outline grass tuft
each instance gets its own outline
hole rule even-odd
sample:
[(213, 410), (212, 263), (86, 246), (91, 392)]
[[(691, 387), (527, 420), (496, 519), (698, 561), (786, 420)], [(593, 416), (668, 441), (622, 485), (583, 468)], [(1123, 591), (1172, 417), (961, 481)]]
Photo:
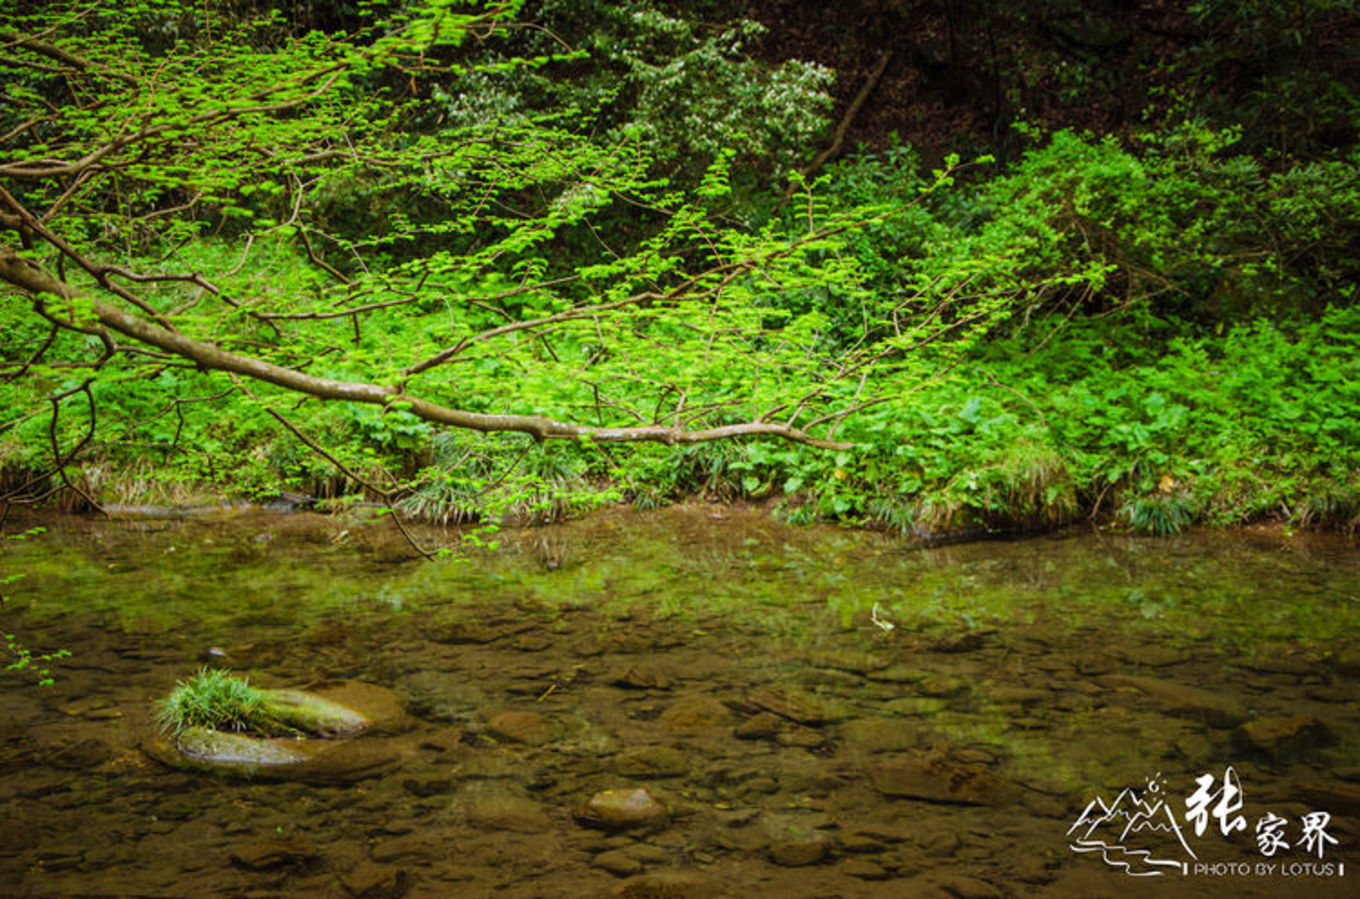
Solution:
[(1303, 525), (1338, 530), (1353, 534), (1360, 530), (1360, 488), (1343, 486), (1310, 495), (1302, 504), (1301, 517)]
[(1190, 498), (1183, 494), (1158, 494), (1133, 498), (1124, 503), (1118, 514), (1136, 534), (1155, 536), (1172, 536), (1184, 532), (1196, 518), (1196, 506)]
[(264, 692), (250, 685), (246, 678), (234, 676), (227, 670), (204, 668), (186, 682), (181, 682), (159, 705), (155, 721), (163, 732), (176, 735), (191, 727), (204, 727), (216, 730), (244, 731), (264, 735), (280, 735), (292, 732), (270, 709)]

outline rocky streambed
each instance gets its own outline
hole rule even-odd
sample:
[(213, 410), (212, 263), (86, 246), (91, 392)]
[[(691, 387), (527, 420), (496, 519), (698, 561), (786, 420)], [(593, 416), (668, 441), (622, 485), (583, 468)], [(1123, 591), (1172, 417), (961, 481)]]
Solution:
[[(1146, 569), (1126, 586), (1126, 605), (1083, 609), (1034, 548), (1062, 558), (1076, 547), (1042, 543), (957, 550), (903, 566), (889, 548), (750, 522), (716, 540), (733, 523), (702, 515), (661, 520), (665, 533), (586, 530), (555, 546), (550, 567), (535, 536), (483, 569), (425, 573), (366, 555), (339, 556), (321, 526), (236, 521), (208, 531), (167, 528), (137, 534), (143, 551), (214, 540), (209, 557), (244, 556), (209, 587), (239, 599), (200, 600), (197, 620), (141, 606), (43, 610), (44, 592), (60, 580), (36, 566), (31, 592), (18, 597), (31, 640), (69, 645), (74, 653), (50, 690), (6, 683), (0, 694), (0, 881), (11, 895), (624, 896), (1086, 896), (1161, 895), (1354, 895), (1350, 866), (1360, 834), (1360, 647), (1344, 635), (1232, 642), (1213, 630), (1169, 631), (1142, 607), (1169, 601)], [(240, 782), (170, 766), (153, 749), (152, 701), (206, 658), (247, 673), (261, 687), (318, 687), (393, 697), (382, 726), (351, 741), (354, 754), (341, 765)], [(1142, 879), (1072, 847), (1089, 804), (1156, 778), (1185, 830), (1185, 873)], [(1321, 809), (1330, 815), (1324, 855), (1292, 845), (1274, 863), (1318, 863), (1305, 877), (1255, 871), (1265, 858), (1250, 832), (1195, 831), (1186, 804), (1200, 776), (1232, 767), (1252, 827), (1267, 811), (1292, 822)], [(1169, 562), (1202, 598), (1213, 579), (1292, 559), (1267, 546), (1215, 563), (1215, 547), (1181, 545)], [(107, 528), (82, 531), (88, 568), (64, 565), (68, 586), (125, 564), (126, 544)], [(983, 617), (966, 601), (998, 572), (1018, 597), (1031, 590), (1048, 598)], [(326, 577), (301, 589), (251, 550), (266, 526), (292, 566), (326, 566)], [(932, 603), (941, 584), (951, 584), (969, 618), (911, 619), (901, 597)], [(253, 563), (268, 575), (273, 603), (241, 602), (241, 579)], [(838, 576), (873, 583), (874, 605), (838, 607)], [(1314, 578), (1320, 603), (1343, 615), (1331, 593), (1351, 589), (1332, 564)], [(746, 593), (748, 615), (692, 597)], [(645, 577), (609, 566), (642, 548)], [(154, 575), (160, 586), (188, 574), (175, 561)], [(581, 561), (588, 543), (606, 560)], [(1200, 617), (1221, 614), (1201, 598)], [(1148, 844), (1166, 858), (1178, 847)], [(326, 589), (352, 577), (339, 597)]]

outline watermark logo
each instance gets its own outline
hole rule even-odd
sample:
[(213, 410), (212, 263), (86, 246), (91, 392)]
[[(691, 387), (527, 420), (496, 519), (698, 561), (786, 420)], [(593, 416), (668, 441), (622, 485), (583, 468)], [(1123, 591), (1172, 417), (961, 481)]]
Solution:
[[(1323, 811), (1311, 811), (1294, 821), (1268, 810), (1256, 820), (1253, 830), (1244, 812), (1244, 792), (1236, 770), (1229, 765), (1220, 777), (1208, 772), (1194, 779), (1195, 789), (1183, 798), (1168, 793), (1161, 771), (1146, 780), (1143, 790), (1125, 788), (1110, 801), (1098, 796), (1088, 804), (1066, 832), (1073, 852), (1099, 855), (1104, 863), (1130, 876), (1193, 875), (1216, 876), (1256, 874), (1290, 876), (1345, 876), (1345, 863), (1324, 862), (1325, 855), (1340, 843), (1328, 830), (1332, 815)], [(1216, 862), (1201, 860), (1191, 843), (1206, 834), (1212, 824), (1223, 838), (1253, 838), (1263, 860), (1254, 864), (1243, 862)]]

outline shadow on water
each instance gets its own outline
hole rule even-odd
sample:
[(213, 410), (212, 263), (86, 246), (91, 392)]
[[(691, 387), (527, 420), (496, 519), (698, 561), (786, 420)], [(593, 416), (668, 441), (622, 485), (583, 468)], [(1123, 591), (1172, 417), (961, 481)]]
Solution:
[[(627, 896), (1120, 896), (1125, 895), (1354, 895), (1360, 826), (1360, 554), (1345, 540), (1241, 531), (1152, 541), (1094, 534), (915, 550), (879, 535), (825, 528), (789, 529), (751, 511), (697, 506), (647, 513), (621, 511), (549, 528), (506, 533), (497, 552), (474, 551), (459, 561), (417, 562), (387, 526), (337, 518), (240, 512), (185, 520), (46, 520), (47, 532), (3, 547), (4, 572), (26, 575), (9, 586), (4, 625), (36, 650), (68, 648), (53, 688), (36, 688), (15, 674), (0, 682), (0, 880), (7, 895)], [(205, 663), (228, 665), (268, 688), (354, 679), (395, 690), (408, 714), (399, 733), (370, 738), (361, 774), (311, 783), (224, 780), (167, 767), (145, 754), (154, 701)], [(657, 814), (631, 822), (599, 817), (600, 791), (643, 788)]]

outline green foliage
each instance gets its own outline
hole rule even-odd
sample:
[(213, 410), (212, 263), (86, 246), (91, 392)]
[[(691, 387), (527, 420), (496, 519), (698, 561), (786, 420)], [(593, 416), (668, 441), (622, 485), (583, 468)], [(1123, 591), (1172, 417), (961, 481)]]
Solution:
[[(434, 104), (449, 121), (478, 125), (525, 121), (542, 112), (569, 109), (587, 111), (607, 142), (628, 141), (647, 146), (656, 170), (692, 179), (715, 157), (729, 151), (739, 154), (746, 165), (786, 172), (805, 159), (828, 123), (832, 73), (822, 66), (794, 59), (772, 67), (750, 57), (747, 48), (765, 32), (762, 25), (744, 18), (715, 24), (680, 7), (662, 11), (655, 3), (564, 0), (545, 0), (525, 6), (536, 27), (506, 30), (475, 49), (483, 68), (459, 84), (441, 83), (434, 88)], [(515, 59), (553, 60), (547, 65), (504, 65)]]
[(398, 504), (399, 511), (416, 518), (441, 523), (485, 522), (529, 525), (553, 522), (618, 499), (618, 491), (592, 484), (587, 480), (588, 454), (573, 444), (551, 445), (535, 444), (522, 438), (470, 436), (448, 432), (436, 435), (431, 444), (432, 464), (418, 473), (408, 494)]
[(283, 735), (291, 731), (270, 709), (266, 695), (243, 678), (222, 669), (203, 668), (186, 682), (181, 682), (158, 706), (156, 717), (158, 728), (174, 736), (190, 727), (201, 727), (218, 730), (242, 731), (265, 736)]
[(72, 655), (69, 650), (63, 649), (36, 654), (13, 633), (4, 633), (5, 651), (13, 660), (5, 666), (5, 671), (14, 672), (20, 676), (30, 676), (34, 678), (34, 685), (41, 687), (50, 687), (56, 683), (49, 664)]
[[(1355, 287), (1360, 271), (1360, 158), (1354, 148), (1262, 161), (1245, 131), (1184, 112), (1131, 140), (1021, 127), (1030, 149), (1008, 167), (950, 157), (933, 173), (902, 143), (835, 161), (816, 179), (797, 176), (786, 204), (749, 173), (790, 172), (824, 125), (829, 74), (805, 63), (763, 66), (748, 55), (759, 28), (746, 21), (710, 25), (642, 3), (524, 4), (536, 27), (511, 27), (515, 6), (414, 2), (353, 20), (354, 28), (303, 32), (259, 2), (230, 17), (225, 6), (165, 2), (128, 9), (56, 6), (15, 21), (84, 60), (81, 70), (51, 72), (52, 59), (18, 43), (0, 63), (8, 103), (0, 107), (7, 189), (61, 238), (23, 255), (188, 336), (293, 372), (392, 390), (379, 405), (309, 402), (274, 384), (226, 380), (176, 356), (120, 348), (108, 359), (99, 337), (52, 323), (89, 324), (94, 301), (53, 302), (45, 319), (16, 291), (0, 292), (0, 453), (18, 480), (40, 479), (51, 459), (79, 446), (63, 473), (94, 495), (124, 498), (116, 472), (145, 471), (165, 489), (206, 481), (255, 498), (286, 489), (328, 496), (365, 489), (401, 513), (440, 522), (543, 523), (623, 496), (644, 507), (699, 492), (721, 500), (775, 500), (790, 519), (877, 523), (908, 535), (1043, 528), (1112, 509), (1136, 530), (1171, 533), (1198, 518), (1218, 522), (1278, 514), (1336, 527), (1352, 519), (1357, 410)], [(833, 453), (761, 439), (674, 447), (626, 447), (446, 433), (416, 413), (415, 396), (479, 416), (532, 415), (609, 430), (784, 423), (853, 444)], [(1253, 4), (1218, 4), (1240, 32)], [(1334, 4), (1316, 3), (1304, 30), (1325, 19)]]

